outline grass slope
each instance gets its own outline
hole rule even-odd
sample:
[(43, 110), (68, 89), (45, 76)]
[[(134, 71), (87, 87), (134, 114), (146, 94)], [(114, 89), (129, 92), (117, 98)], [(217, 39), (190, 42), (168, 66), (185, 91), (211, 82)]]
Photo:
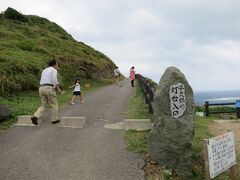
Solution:
[[(194, 120), (195, 122), (195, 131), (193, 140), (192, 144), (193, 156), (193, 164), (192, 168), (193, 176), (189, 178), (190, 177), (179, 177), (171, 174), (171, 172), (159, 166), (152, 161), (148, 154), (148, 136), (150, 131), (126, 131), (124, 134), (124, 138), (127, 144), (127, 148), (132, 151), (140, 153), (144, 155), (146, 163), (146, 165), (144, 169), (145, 173), (145, 179), (149, 180), (162, 179), (167, 180), (171, 179), (178, 180), (200, 180), (205, 179), (204, 159), (203, 154), (203, 139), (207, 139), (213, 137), (208, 128), (208, 126), (212, 123), (216, 116), (207, 117), (201, 117), (195, 116)], [(139, 83), (136, 83), (136, 94), (131, 100), (130, 107), (125, 115), (128, 118), (153, 118), (151, 113), (149, 114), (146, 107), (145, 102), (144, 96), (140, 88)], [(229, 172), (226, 172), (213, 179), (218, 180), (226, 180), (230, 179)], [(239, 173), (237, 175), (237, 179), (240, 179)], [(239, 166), (237, 170), (239, 171)]]
[(19, 13), (14, 9), (8, 8), (4, 13), (0, 14), (0, 74), (0, 92), (10, 92), (34, 89), (38, 88), (39, 79), (42, 69), (46, 67), (50, 58), (56, 57), (60, 63), (61, 69), (59, 72), (60, 80), (66, 85), (72, 83), (75, 78), (88, 79), (94, 79), (109, 78), (112, 76), (112, 72), (115, 65), (109, 58), (102, 53), (81, 42), (74, 40), (70, 34), (69, 34), (62, 28), (55, 23), (41, 17), (30, 15), (23, 15)]
[[(7, 129), (17, 122), (17, 116), (24, 115), (33, 115), (33, 114), (37, 109), (40, 105), (40, 99), (38, 93), (38, 91), (26, 91), (22, 92), (19, 92), (11, 95), (6, 98), (2, 97), (0, 97), (0, 104), (2, 103), (6, 105), (10, 108), (11, 112), (11, 117), (7, 120), (0, 122), (0, 132)], [(83, 99), (86, 94), (99, 88), (113, 83), (115, 82), (115, 79), (109, 79), (107, 80), (87, 81), (88, 82), (80, 81), (82, 86), (81, 88)], [(70, 101), (72, 97), (72, 89), (67, 89), (65, 94), (59, 95), (58, 96), (58, 102), (59, 106), (61, 106), (67, 103), (70, 103)], [(83, 85), (86, 83), (90, 84), (90, 87), (87, 88)]]

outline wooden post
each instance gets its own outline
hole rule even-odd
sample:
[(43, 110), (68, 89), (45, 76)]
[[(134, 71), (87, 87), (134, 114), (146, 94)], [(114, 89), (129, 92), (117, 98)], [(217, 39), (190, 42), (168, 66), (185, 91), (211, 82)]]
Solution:
[(230, 168), (230, 176), (231, 180), (237, 180), (236, 171), (236, 164), (234, 165)]
[(148, 105), (149, 109), (149, 113), (153, 113), (153, 110), (152, 105), (150, 100)]
[(240, 108), (238, 107), (236, 108), (237, 112), (237, 119), (240, 119)]
[(152, 102), (153, 100), (153, 92), (152, 87), (150, 87), (149, 96), (149, 101)]
[(153, 91), (151, 86), (149, 86), (149, 95), (148, 99), (149, 97), (148, 101), (149, 99), (148, 105), (149, 103), (149, 112), (152, 113), (153, 113), (153, 109), (152, 105), (153, 99)]
[[(231, 180), (237, 180), (236, 171), (236, 164), (234, 165), (230, 168), (230, 176)], [(233, 131), (234, 135), (234, 139), (235, 149), (235, 153), (236, 151), (236, 143), (235, 134), (233, 130), (227, 130), (227, 132), (229, 132)]]
[(204, 147), (203, 151), (204, 149), (204, 154), (205, 168), (205, 174), (206, 178), (204, 179), (209, 180), (210, 180), (209, 164), (208, 157), (208, 147), (207, 149), (208, 140), (206, 139), (204, 139)]
[(150, 84), (146, 83), (146, 94), (149, 94), (149, 85)]
[(138, 76), (138, 81), (140, 85), (140, 86), (142, 90), (142, 82), (140, 76)]
[(209, 115), (209, 102), (207, 100), (205, 103), (205, 116), (208, 117)]
[(145, 99), (145, 103), (149, 105), (149, 88), (148, 84), (146, 84), (146, 88)]
[(4, 83), (2, 81), (1, 88), (1, 92), (4, 93)]

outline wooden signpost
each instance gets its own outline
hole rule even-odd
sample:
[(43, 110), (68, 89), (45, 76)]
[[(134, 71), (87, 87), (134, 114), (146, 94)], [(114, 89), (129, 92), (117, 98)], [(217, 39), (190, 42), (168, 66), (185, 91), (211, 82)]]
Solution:
[(205, 167), (206, 179), (209, 180), (215, 177), (225, 171), (229, 169), (230, 169), (231, 174), (231, 178), (232, 180), (236, 180), (236, 160), (235, 147), (234, 132), (230, 131), (222, 135), (209, 139), (205, 139), (204, 142), (204, 151)]

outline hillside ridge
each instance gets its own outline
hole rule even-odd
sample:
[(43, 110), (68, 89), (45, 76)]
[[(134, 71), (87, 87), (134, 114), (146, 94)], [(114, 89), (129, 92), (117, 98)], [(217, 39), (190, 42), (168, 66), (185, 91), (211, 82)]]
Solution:
[(48, 20), (48, 19), (34, 15), (24, 15), (20, 13), (12, 8), (8, 8), (6, 11), (0, 14), (0, 74), (0, 93), (37, 89), (39, 85), (39, 80), (42, 69), (46, 67), (49, 60), (54, 57), (59, 61), (61, 68), (59, 72), (60, 78), (61, 81), (66, 84), (72, 83), (76, 78), (85, 79), (107, 79), (112, 78), (112, 72), (115, 66), (114, 62), (108, 57), (102, 53), (87, 45), (74, 39), (70, 34), (57, 24)]

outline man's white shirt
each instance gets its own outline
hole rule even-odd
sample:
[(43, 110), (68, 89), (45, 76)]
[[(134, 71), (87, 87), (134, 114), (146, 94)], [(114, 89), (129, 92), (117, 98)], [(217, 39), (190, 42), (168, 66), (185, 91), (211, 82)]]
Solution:
[(120, 72), (118, 68), (116, 69), (114, 69), (114, 74), (115, 76), (119, 76)]
[(54, 85), (54, 87), (58, 84), (59, 84), (57, 80), (57, 71), (56, 69), (52, 67), (47, 67), (49, 68), (45, 68), (42, 72), (41, 76), (40, 85), (45, 84), (50, 84)]

